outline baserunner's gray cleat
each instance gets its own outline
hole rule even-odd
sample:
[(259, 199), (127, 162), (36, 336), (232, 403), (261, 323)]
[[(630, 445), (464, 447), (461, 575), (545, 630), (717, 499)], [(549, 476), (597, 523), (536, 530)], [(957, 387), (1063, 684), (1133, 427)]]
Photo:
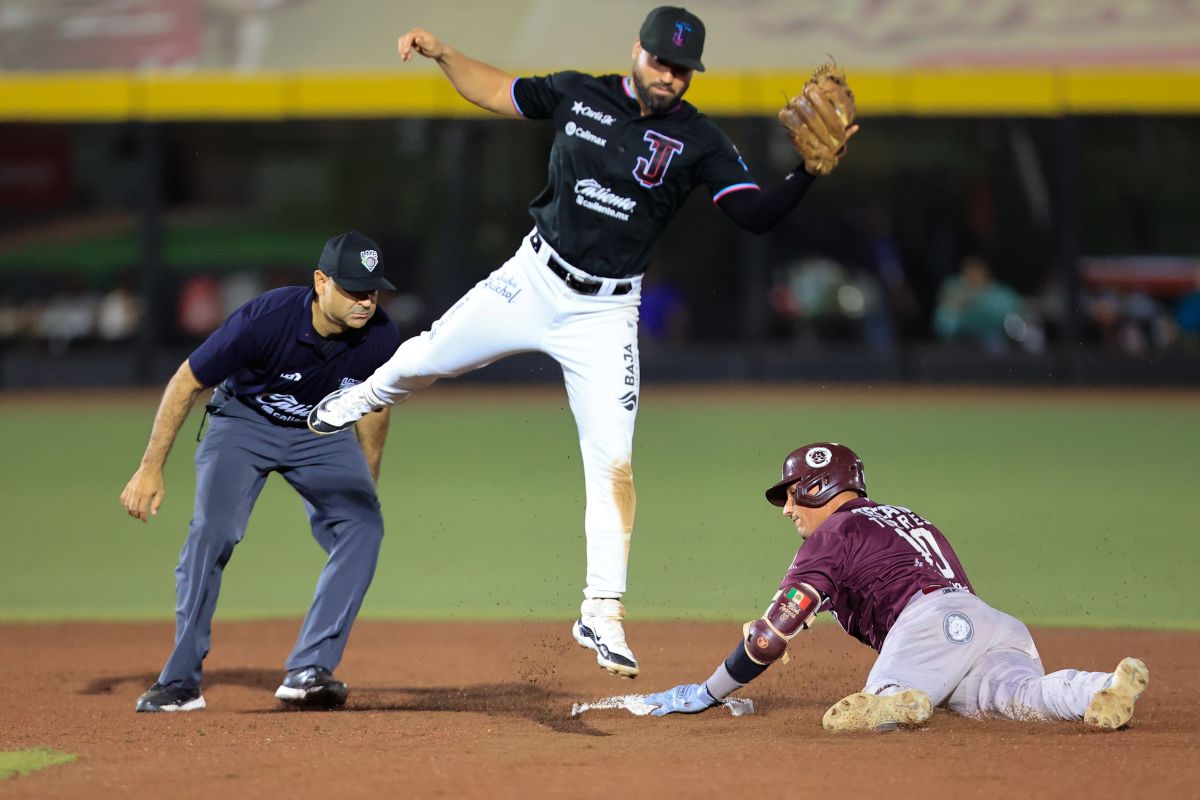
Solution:
[(830, 731), (889, 731), (901, 726), (918, 726), (927, 721), (932, 714), (932, 704), (927, 694), (917, 689), (906, 689), (890, 695), (878, 695), (862, 692), (847, 696), (828, 709), (822, 720), (823, 727)]
[(1120, 662), (1105, 686), (1094, 694), (1085, 711), (1084, 720), (1086, 724), (1095, 727), (1114, 730), (1125, 726), (1131, 719), (1136, 701), (1148, 686), (1149, 672), (1146, 664), (1137, 658), (1127, 657)]

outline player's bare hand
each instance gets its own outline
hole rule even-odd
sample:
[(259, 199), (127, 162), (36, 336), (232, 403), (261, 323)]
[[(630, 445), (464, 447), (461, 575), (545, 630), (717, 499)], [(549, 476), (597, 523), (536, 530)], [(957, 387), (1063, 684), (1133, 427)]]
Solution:
[(148, 471), (140, 469), (130, 478), (121, 495), (121, 502), (129, 515), (144, 522), (148, 521), (150, 516), (157, 515), (165, 494), (165, 490), (161, 471)]
[(436, 36), (421, 28), (414, 28), (399, 38), (398, 45), (398, 51), (403, 61), (411, 60), (413, 53), (436, 60), (442, 58), (447, 48)]

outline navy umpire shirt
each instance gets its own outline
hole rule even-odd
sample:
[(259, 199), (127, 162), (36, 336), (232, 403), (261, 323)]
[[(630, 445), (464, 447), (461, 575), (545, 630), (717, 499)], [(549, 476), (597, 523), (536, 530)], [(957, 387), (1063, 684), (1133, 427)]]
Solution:
[(265, 292), (239, 308), (189, 356), (189, 364), (198, 381), (207, 387), (222, 384), (230, 394), (274, 423), (290, 427), (304, 427), (310, 410), (325, 396), (336, 389), (360, 383), (392, 356), (402, 340), (397, 327), (379, 307), (365, 327), (328, 338), (320, 336), (312, 325), (312, 306), (317, 296), (313, 287), (286, 287)]
[(529, 119), (553, 119), (557, 131), (550, 154), (548, 184), (529, 206), (539, 232), (567, 262), (598, 277), (620, 278), (644, 273), (654, 242), (697, 184), (705, 185), (716, 202), (728, 192), (758, 188), (732, 141), (707, 117), (684, 100), (667, 112), (642, 117), (630, 76), (594, 76), (568, 71), (541, 77), (515, 79), (510, 92), (517, 111)]

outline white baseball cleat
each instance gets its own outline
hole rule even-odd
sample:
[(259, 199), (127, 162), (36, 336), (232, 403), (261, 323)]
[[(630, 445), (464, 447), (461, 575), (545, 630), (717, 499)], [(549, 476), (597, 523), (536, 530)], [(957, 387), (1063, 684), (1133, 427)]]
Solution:
[(625, 639), (622, 620), (625, 612), (623, 604), (618, 599), (585, 599), (581, 607), (581, 617), (573, 624), (572, 633), (578, 644), (596, 652), (598, 665), (613, 674), (627, 678), (635, 678), (639, 673), (639, 666)]
[(823, 727), (829, 731), (889, 731), (901, 726), (918, 726), (927, 721), (932, 714), (932, 704), (928, 695), (919, 689), (906, 689), (891, 695), (878, 695), (862, 692), (847, 696), (828, 709), (822, 720)]
[(308, 415), (307, 425), (312, 432), (319, 435), (328, 435), (336, 433), (349, 427), (366, 415), (380, 409), (383, 405), (374, 405), (365, 398), (365, 387), (362, 383), (331, 392), (319, 402)]
[(1098, 728), (1114, 730), (1125, 726), (1131, 719), (1136, 701), (1148, 686), (1149, 672), (1146, 664), (1137, 658), (1127, 657), (1121, 661), (1104, 686), (1092, 696), (1084, 715), (1085, 724)]

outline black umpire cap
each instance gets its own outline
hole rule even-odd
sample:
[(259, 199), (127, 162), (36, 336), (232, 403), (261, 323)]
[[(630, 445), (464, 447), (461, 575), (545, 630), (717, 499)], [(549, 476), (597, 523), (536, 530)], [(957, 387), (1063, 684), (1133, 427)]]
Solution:
[(694, 14), (681, 7), (661, 6), (652, 10), (645, 19), (639, 37), (642, 48), (661, 61), (703, 72), (705, 68), (701, 61), (705, 38), (705, 28), (701, 20)]
[(350, 231), (329, 239), (325, 245), (317, 265), (320, 270), (335, 281), (338, 286), (350, 292), (372, 291), (382, 289), (395, 290), (395, 286), (385, 279), (383, 261), (376, 243), (364, 235), (355, 231)]

